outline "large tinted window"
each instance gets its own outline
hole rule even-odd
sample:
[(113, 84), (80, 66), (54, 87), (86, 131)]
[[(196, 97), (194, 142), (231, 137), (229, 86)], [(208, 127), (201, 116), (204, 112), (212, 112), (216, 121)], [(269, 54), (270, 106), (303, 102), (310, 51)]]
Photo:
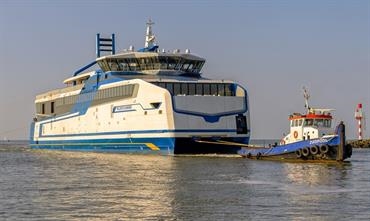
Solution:
[(181, 91), (181, 84), (179, 83), (174, 83), (173, 86), (174, 86), (173, 91), (174, 89), (174, 95), (178, 95), (182, 94)]
[(196, 87), (194, 83), (189, 83), (191, 84), (188, 84), (189, 93), (187, 94), (191, 95), (195, 95), (196, 93)]
[(175, 95), (192, 95), (213, 96), (235, 96), (235, 86), (232, 84), (210, 83), (185, 83), (165, 82), (156, 82), (152, 83), (160, 87), (165, 88), (172, 94)]

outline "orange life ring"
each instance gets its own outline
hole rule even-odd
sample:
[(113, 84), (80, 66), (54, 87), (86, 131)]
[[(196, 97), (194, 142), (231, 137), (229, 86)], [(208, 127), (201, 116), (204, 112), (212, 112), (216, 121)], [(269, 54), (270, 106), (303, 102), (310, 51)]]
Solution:
[(298, 132), (296, 131), (295, 130), (293, 134), (295, 139), (296, 138), (298, 137)]

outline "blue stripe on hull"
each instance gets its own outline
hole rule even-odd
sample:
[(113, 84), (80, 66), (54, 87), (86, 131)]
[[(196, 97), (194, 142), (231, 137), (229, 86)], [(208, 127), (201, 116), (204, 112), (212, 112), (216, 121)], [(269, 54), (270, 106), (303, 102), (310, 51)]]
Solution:
[(313, 146), (322, 145), (338, 146), (340, 142), (339, 137), (340, 136), (338, 136), (326, 139), (320, 138), (322, 139), (316, 139), (299, 141), (297, 142), (284, 145), (274, 146), (270, 148), (249, 148), (247, 147), (242, 149), (239, 153), (239, 154), (244, 155), (248, 155), (249, 153), (253, 156), (255, 156), (258, 154), (262, 154), (262, 156), (273, 156), (285, 154), (289, 153), (293, 153), (298, 150), (305, 147), (310, 148)]
[(106, 152), (125, 153), (137, 153), (160, 154), (174, 154), (174, 138), (136, 138), (134, 139), (101, 139), (81, 140), (47, 141), (31, 142), (30, 144), (31, 148), (40, 149), (65, 150), (78, 151)]
[[(126, 153), (158, 154), (164, 155), (185, 154), (212, 154), (216, 153), (223, 154), (236, 154), (240, 150), (240, 146), (231, 145), (217, 144), (213, 140), (213, 144), (205, 143), (200, 143), (191, 138), (133, 138), (129, 139), (100, 139), (78, 140), (41, 141), (37, 142), (30, 141), (31, 148), (38, 149), (66, 150), (71, 151), (80, 151), (103, 152)], [(249, 137), (236, 137), (234, 138), (230, 137), (223, 140), (226, 141), (248, 143), (249, 141)], [(211, 141), (213, 139), (205, 139)]]
[(170, 133), (235, 133), (238, 131), (235, 129), (183, 129), (169, 130), (165, 129), (159, 130), (144, 130), (124, 131), (115, 131), (107, 132), (87, 133), (66, 134), (42, 135), (41, 130), (40, 128), (39, 133), (39, 137), (46, 138), (52, 138), (61, 137), (66, 138), (74, 136), (87, 136), (108, 135), (116, 135), (137, 134), (150, 134), (157, 133), (155, 134)]

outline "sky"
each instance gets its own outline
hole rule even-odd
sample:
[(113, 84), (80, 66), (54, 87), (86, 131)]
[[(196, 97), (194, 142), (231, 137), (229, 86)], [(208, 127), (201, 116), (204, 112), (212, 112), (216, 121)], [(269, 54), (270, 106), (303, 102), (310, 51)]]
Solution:
[(50, 90), (64, 87), (63, 80), (73, 75), (74, 71), (95, 59), (95, 36), (97, 32), (106, 37), (115, 32), (118, 52), (133, 45), (138, 49), (144, 46), (145, 24), (150, 17), (155, 23), (153, 30), (160, 48), (189, 50), (207, 60), (202, 72), (205, 78), (233, 80), (247, 89), (249, 97), (252, 139), (278, 139), (289, 130), (288, 117), (292, 112), (305, 112), (302, 86), (307, 87), (311, 95), (310, 106), (335, 109), (335, 122), (343, 121), (347, 126), (347, 138), (352, 139), (357, 138), (357, 123), (354, 118), (354, 112), (357, 104), (362, 102), (368, 126), (363, 137), (370, 138), (370, 0), (272, 0), (214, 1), (210, 0), (186, 1), (128, 1), (66, 0), (62, 1), (0, 0), (0, 139), (29, 139), (29, 126), (35, 114), (34, 99), (37, 94)]

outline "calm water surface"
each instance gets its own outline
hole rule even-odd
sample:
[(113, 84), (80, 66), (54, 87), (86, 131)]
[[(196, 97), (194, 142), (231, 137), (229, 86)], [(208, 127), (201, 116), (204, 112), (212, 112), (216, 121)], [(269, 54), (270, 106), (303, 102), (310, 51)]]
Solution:
[(355, 150), (351, 162), (342, 164), (305, 164), (247, 160), (237, 156), (229, 157), (204, 156), (190, 157), (177, 157), (90, 153), (34, 150), (16, 145), (0, 145), (0, 220), (370, 220), (370, 150)]

